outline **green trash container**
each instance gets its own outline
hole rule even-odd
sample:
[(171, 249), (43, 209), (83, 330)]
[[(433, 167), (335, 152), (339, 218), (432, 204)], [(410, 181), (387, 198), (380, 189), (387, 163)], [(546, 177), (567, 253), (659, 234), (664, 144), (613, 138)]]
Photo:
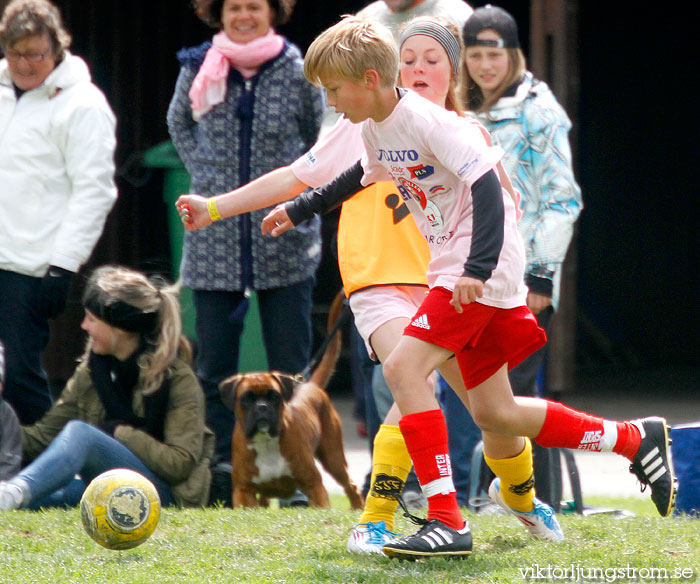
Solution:
[[(165, 141), (154, 146), (145, 152), (141, 162), (144, 167), (159, 168), (164, 169), (163, 186), (163, 194), (167, 209), (172, 263), (172, 277), (175, 281), (179, 276), (184, 234), (184, 227), (174, 204), (180, 194), (189, 192), (190, 184), (190, 177), (177, 153), (172, 141)], [(268, 362), (262, 338), (262, 330), (256, 292), (251, 293), (249, 310), (246, 315), (241, 343), (239, 366), (239, 372), (262, 371), (268, 370)], [(196, 340), (195, 327), (195, 315), (191, 290), (183, 287), (180, 296), (183, 331), (186, 336)]]

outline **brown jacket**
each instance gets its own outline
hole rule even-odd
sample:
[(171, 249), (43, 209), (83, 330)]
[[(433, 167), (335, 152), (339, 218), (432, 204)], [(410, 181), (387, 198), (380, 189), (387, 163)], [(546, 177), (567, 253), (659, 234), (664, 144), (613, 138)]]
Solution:
[[(168, 371), (170, 391), (164, 426), (164, 441), (159, 441), (140, 429), (124, 425), (117, 428), (115, 438), (131, 450), (160, 478), (170, 484), (177, 504), (185, 506), (207, 505), (211, 478), (209, 464), (214, 448), (214, 434), (205, 426), (205, 409), (203, 392), (190, 366), (178, 359)], [(99, 427), (105, 420), (105, 410), (92, 381), (86, 359), (78, 367), (53, 407), (36, 424), (22, 427), (22, 445), (25, 462), (34, 459), (44, 450), (67, 423), (72, 420), (81, 420)], [(139, 416), (144, 416), (143, 379), (140, 378), (134, 391), (132, 406), (134, 413)]]

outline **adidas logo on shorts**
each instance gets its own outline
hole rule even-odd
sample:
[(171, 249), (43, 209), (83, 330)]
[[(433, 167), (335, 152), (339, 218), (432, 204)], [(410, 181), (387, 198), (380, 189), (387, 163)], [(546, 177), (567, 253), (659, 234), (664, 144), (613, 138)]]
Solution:
[(411, 324), (416, 327), (425, 329), (426, 330), (430, 330), (430, 326), (428, 322), (427, 315), (423, 314), (416, 318)]

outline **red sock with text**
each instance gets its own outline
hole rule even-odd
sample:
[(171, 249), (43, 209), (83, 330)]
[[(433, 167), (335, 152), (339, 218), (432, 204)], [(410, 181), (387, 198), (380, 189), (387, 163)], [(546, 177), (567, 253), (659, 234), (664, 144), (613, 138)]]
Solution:
[(624, 456), (631, 460), (638, 450), (641, 442), (641, 438), (638, 429), (629, 422), (615, 422), (575, 410), (557, 402), (547, 401), (547, 409), (544, 423), (539, 433), (534, 439), (542, 447), (555, 447), (596, 451), (611, 451)]
[(407, 448), (413, 462), (415, 472), (428, 503), (428, 519), (436, 519), (454, 529), (462, 529), (465, 523), (458, 506), (452, 475), (448, 446), (447, 431), (444, 416), (441, 410), (437, 409), (403, 416), (399, 423)]

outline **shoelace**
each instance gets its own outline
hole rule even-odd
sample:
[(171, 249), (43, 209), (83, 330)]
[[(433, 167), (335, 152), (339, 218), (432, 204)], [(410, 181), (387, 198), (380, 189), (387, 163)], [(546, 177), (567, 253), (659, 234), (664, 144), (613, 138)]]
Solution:
[(554, 515), (554, 511), (549, 505), (541, 504), (535, 505), (535, 510), (536, 514), (543, 518), (547, 526), (551, 529), (552, 525), (552, 518)]
[(404, 516), (417, 525), (424, 526), (428, 524), (428, 520), (424, 518), (418, 517), (410, 513), (401, 495), (400, 494), (392, 495), (398, 502), (404, 512)]
[(649, 481), (645, 474), (642, 466), (638, 464), (633, 462), (629, 467), (629, 471), (636, 476), (640, 486), (640, 492), (643, 493), (646, 491)]
[[(648, 477), (646, 475), (642, 466), (639, 462), (632, 462), (629, 467), (629, 472), (635, 475), (639, 482), (640, 486), (640, 492), (644, 493), (650, 484)], [(670, 447), (673, 442), (671, 438), (668, 438), (668, 446)], [(639, 454), (635, 455), (639, 457)]]
[(372, 522), (368, 522), (367, 524), (363, 524), (365, 527), (365, 531), (369, 534), (368, 541), (369, 543), (377, 545), (384, 543), (384, 536), (387, 535), (394, 537), (399, 535), (379, 525)]

